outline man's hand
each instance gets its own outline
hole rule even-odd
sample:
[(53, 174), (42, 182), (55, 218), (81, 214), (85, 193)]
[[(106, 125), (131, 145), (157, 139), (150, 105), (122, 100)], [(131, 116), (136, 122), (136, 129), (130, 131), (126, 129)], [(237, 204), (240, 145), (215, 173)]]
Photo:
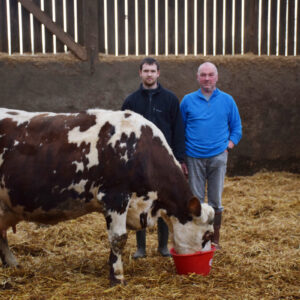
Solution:
[(226, 151), (228, 152), (233, 149), (235, 145), (234, 144), (231, 140), (230, 140), (228, 144), (227, 150)]
[(183, 163), (185, 162), (181, 163), (181, 167), (183, 172), (187, 179), (188, 177), (188, 169), (185, 163)]

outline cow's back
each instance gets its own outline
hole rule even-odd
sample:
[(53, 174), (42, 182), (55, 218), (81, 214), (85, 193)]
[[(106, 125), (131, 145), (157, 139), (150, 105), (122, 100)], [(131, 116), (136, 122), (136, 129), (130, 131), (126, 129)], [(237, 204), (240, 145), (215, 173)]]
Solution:
[(7, 208), (15, 211), (21, 218), (48, 223), (54, 223), (60, 220), (71, 218), (96, 210), (109, 209), (117, 210), (126, 205), (119, 195), (135, 193), (146, 196), (148, 192), (158, 187), (154, 181), (158, 179), (156, 175), (164, 156), (173, 156), (162, 134), (154, 125), (142, 117), (132, 112), (116, 112), (97, 109), (75, 114), (33, 113), (21, 111), (0, 109), (0, 156), (1, 200)]

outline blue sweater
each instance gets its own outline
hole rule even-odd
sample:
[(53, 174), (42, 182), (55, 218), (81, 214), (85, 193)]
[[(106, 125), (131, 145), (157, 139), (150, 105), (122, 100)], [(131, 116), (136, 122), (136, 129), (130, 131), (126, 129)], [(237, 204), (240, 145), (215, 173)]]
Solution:
[(192, 93), (185, 95), (180, 105), (180, 106), (185, 128), (186, 155), (195, 158), (208, 158), (222, 153), (227, 147), (230, 139), (236, 146), (242, 137), (242, 127), (239, 112), (236, 104), (232, 96), (216, 88), (208, 101), (207, 102), (200, 89)]

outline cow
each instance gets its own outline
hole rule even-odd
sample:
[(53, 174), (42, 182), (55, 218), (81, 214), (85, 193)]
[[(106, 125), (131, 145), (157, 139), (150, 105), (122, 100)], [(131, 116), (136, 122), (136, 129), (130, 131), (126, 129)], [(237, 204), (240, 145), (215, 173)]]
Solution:
[(117, 111), (94, 109), (76, 113), (27, 112), (19, 110), (0, 108), (0, 255), (3, 266), (18, 266), (17, 261), (8, 246), (6, 231), (11, 227), (15, 230), (16, 224), (23, 220), (44, 224), (53, 224), (94, 212), (101, 212), (105, 217), (111, 250), (109, 258), (111, 284), (125, 283), (123, 271), (122, 254), (127, 238), (127, 229), (139, 230), (155, 224), (158, 217), (162, 217), (168, 225), (176, 253), (191, 253), (201, 250), (212, 237), (213, 231), (214, 210), (206, 204), (200, 204), (199, 200), (191, 193), (188, 183), (162, 133), (155, 125), (136, 113), (129, 111)]

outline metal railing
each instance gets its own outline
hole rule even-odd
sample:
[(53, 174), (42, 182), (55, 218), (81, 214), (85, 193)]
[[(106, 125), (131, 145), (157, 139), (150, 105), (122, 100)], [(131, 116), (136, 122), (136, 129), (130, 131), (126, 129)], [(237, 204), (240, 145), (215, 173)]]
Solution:
[[(99, 53), (114, 55), (228, 55), (245, 54), (249, 52), (259, 55), (299, 55), (299, 13), (298, 0), (98, 0), (98, 33)], [(16, 0), (0, 0), (0, 52), (11, 54), (27, 54), (68, 52), (67, 47), (62, 43), (42, 24), (38, 21)], [(83, 44), (82, 4), (83, 0), (33, 0), (53, 21), (58, 24), (73, 38), (76, 43)]]

